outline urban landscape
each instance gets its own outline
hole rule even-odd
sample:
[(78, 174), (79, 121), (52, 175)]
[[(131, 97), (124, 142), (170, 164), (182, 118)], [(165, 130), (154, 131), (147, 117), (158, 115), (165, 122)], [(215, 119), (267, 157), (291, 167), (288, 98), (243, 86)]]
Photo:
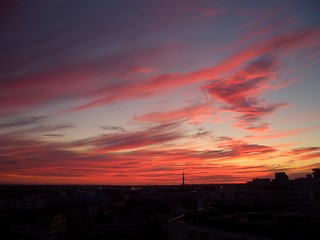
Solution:
[(86, 239), (93, 240), (107, 239), (118, 240), (156, 239), (161, 240), (234, 240), (309, 239), (319, 234), (320, 220), (320, 169), (316, 168), (304, 178), (289, 179), (285, 172), (279, 172), (275, 173), (274, 179), (257, 178), (244, 184), (213, 184), (187, 185), (187, 177), (182, 173), (181, 184), (177, 185), (155, 186), (137, 186), (55, 185), (1, 185), (0, 207), (1, 234), (5, 239), (20, 240)]

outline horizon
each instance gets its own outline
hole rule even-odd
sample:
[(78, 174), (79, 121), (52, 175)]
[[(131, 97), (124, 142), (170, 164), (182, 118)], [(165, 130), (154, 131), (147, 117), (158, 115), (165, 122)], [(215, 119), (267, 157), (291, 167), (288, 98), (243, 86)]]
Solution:
[(57, 185), (169, 185), (180, 180), (182, 171), (186, 173), (186, 184), (244, 183), (254, 178), (272, 178), (274, 172), (286, 172), (290, 179), (303, 177), (313, 169), (320, 167), (320, 113), (319, 109), (320, 71), (320, 4), (317, 0), (297, 1), (232, 1), (177, 1), (78, 1), (64, 0), (56, 2), (36, 0), (32, 1), (1, 1), (0, 6), (0, 153), (0, 184)]
[[(34, 183), (0, 183), (0, 186), (77, 186), (98, 187), (135, 187), (133, 186), (140, 187), (158, 187), (156, 186), (163, 187), (165, 186), (172, 187), (197, 186), (198, 185), (232, 185), (247, 184), (252, 181), (258, 179), (269, 179), (271, 183), (273, 179), (274, 181), (275, 179), (275, 174), (278, 173), (286, 173), (284, 172), (274, 172), (274, 178), (259, 178), (259, 177), (248, 180), (245, 182), (220, 182), (198, 183), (187, 183), (186, 184), (185, 179), (179, 183), (159, 184), (119, 184), (94, 184), (68, 184), (60, 183), (62, 184)], [(313, 175), (310, 172), (304, 176), (300, 176), (296, 178), (290, 178), (290, 176), (288, 176), (289, 180), (295, 180), (305, 178), (309, 175)], [(185, 174), (183, 173), (183, 177), (185, 178)], [(318, 169), (319, 168), (315, 168), (311, 170)]]

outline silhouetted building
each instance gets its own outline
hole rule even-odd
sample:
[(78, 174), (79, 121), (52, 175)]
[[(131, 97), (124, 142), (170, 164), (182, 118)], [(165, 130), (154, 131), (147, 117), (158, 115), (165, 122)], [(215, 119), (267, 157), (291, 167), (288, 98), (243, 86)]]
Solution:
[(312, 174), (314, 178), (320, 178), (320, 168), (316, 168), (312, 169), (313, 173)]
[(185, 214), (169, 221), (169, 240), (244, 240), (278, 240), (282, 239), (291, 240), (299, 240), (310, 239), (317, 235), (320, 222), (319, 219), (315, 220), (306, 215), (294, 213), (266, 211), (262, 208), (259, 210), (238, 209), (230, 208), (222, 211), (211, 209), (203, 209)]
[(285, 172), (277, 172), (276, 171), (275, 176), (274, 182), (282, 184), (287, 184), (289, 180), (289, 178)]
[(175, 240), (181, 239), (186, 240), (235, 240), (308, 239), (314, 232), (314, 226), (320, 227), (319, 221), (320, 211), (320, 168), (315, 168), (305, 177), (290, 180), (285, 172), (276, 172), (273, 180), (266, 178), (262, 179), (256, 178), (244, 184), (215, 184), (185, 185), (185, 175), (183, 170), (180, 186), (32, 186), (12, 185), (8, 186), (0, 185), (0, 232), (10, 237), (5, 239), (20, 240), (36, 239), (95, 240), (105, 239), (114, 240), (124, 239), (155, 240), (162, 240), (167, 239), (168, 231), (170, 239)]
[(184, 189), (185, 185), (185, 179), (184, 172), (183, 170), (182, 181), (182, 186)]
[[(66, 219), (62, 215), (46, 211), (30, 211), (15, 211), (10, 213), (8, 218), (9, 226), (9, 230), (8, 235), (12, 236), (21, 236), (25, 240), (61, 240), (65, 239), (66, 223)], [(10, 239), (10, 236), (6, 239)]]

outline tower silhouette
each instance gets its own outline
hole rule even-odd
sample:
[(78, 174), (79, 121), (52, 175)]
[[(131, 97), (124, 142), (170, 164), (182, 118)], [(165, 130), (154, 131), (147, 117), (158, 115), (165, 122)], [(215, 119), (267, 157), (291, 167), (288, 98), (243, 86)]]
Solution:
[(182, 186), (184, 189), (185, 185), (185, 181), (184, 172), (183, 170), (182, 181)]

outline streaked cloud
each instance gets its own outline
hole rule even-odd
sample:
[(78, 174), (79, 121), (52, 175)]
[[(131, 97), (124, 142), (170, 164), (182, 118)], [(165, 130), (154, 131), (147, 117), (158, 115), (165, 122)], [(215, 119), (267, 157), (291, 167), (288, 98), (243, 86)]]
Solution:
[(65, 135), (61, 134), (57, 134), (47, 133), (46, 134), (42, 134), (42, 136), (49, 137), (62, 137)]
[(319, 53), (320, 28), (317, 7), (314, 2), (285, 1), (275, 7), (275, 3), (226, 1), (126, 1), (98, 1), (91, 3), (84, 1), (75, 2), (67, 0), (55, 1), (3, 1), (0, 10), (0, 183), (50, 183), (161, 184), (172, 184), (180, 179), (184, 170), (190, 183), (217, 182), (245, 182), (254, 177), (270, 177), (274, 171), (286, 171), (293, 176), (307, 172), (308, 167), (319, 167), (320, 152), (317, 140), (319, 133), (318, 91), (319, 87), (317, 62)]
[(104, 130), (122, 132), (126, 132), (126, 129), (123, 127), (117, 126), (104, 125), (100, 127), (100, 128)]
[(211, 117), (214, 113), (214, 108), (209, 106), (211, 105), (209, 104), (198, 104), (200, 105), (196, 105), (168, 112), (154, 112), (139, 116), (135, 117), (135, 119), (143, 121), (147, 121), (159, 123), (169, 122), (176, 121), (184, 119), (189, 121), (193, 123), (201, 122), (205, 119)]
[(74, 143), (74, 147), (79, 147), (83, 146), (88, 147), (93, 147), (96, 151), (101, 152), (105, 152), (125, 150), (127, 151), (132, 149), (139, 148), (149, 147), (151, 145), (162, 144), (171, 141), (176, 140), (183, 137), (183, 135), (175, 129), (179, 127), (179, 123), (167, 123), (165, 124), (159, 125), (148, 129), (137, 132), (123, 132), (120, 134), (117, 133), (113, 134), (105, 134), (97, 137), (81, 140)]
[(24, 127), (41, 123), (45, 120), (48, 119), (48, 116), (31, 116), (29, 117), (23, 117), (16, 119), (8, 120), (4, 122), (0, 123), (0, 129), (11, 128)]

